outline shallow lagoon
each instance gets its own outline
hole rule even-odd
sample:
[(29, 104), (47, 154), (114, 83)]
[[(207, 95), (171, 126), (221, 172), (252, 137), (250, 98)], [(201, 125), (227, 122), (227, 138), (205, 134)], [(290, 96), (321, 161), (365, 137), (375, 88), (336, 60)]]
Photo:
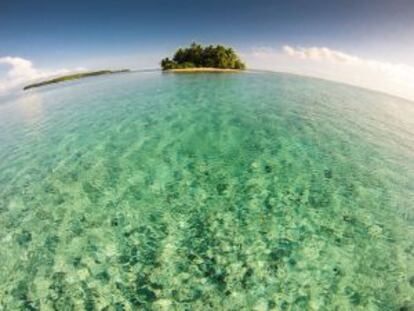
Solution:
[(0, 310), (354, 310), (414, 310), (414, 103), (385, 95), (335, 83), (283, 74), (259, 73), (233, 74), (190, 74), (132, 73), (117, 76), (88, 79), (32, 90), (0, 104)]

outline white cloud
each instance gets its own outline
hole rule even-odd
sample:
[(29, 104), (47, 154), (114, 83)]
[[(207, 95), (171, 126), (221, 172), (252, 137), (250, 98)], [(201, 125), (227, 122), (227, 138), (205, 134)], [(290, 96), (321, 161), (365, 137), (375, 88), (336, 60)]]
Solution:
[(25, 59), (17, 57), (13, 57), (7, 56), (9, 57), (4, 57), (0, 58), (0, 64), (3, 64), (11, 66), (9, 70), (6, 75), (10, 78), (19, 78), (24, 76), (29, 78), (37, 75), (36, 71), (33, 67), (31, 62)]
[(340, 51), (327, 48), (328, 47), (317, 47), (297, 48), (286, 45), (281, 49), (260, 48), (244, 55), (249, 67), (253, 68), (273, 70), (290, 72), (303, 75), (307, 75), (342, 82), (388, 93), (414, 100), (414, 67), (404, 64), (397, 64), (370, 59), (363, 58)]
[(34, 67), (31, 61), (23, 58), (17, 57), (5, 56), (7, 57), (0, 57), (0, 66), (5, 65), (7, 69), (4, 75), (0, 75), (0, 94), (10, 90), (18, 87), (28, 82), (53, 76), (62, 74), (66, 74), (70, 71), (66, 69), (50, 70), (39, 69)]
[(355, 56), (349, 55), (345, 53), (324, 47), (320, 48), (316, 47), (296, 49), (287, 45), (283, 47), (284, 53), (289, 56), (298, 58), (302, 59), (306, 59), (322, 61), (326, 60), (327, 61), (342, 63), (351, 63), (355, 62), (359, 60), (359, 58)]

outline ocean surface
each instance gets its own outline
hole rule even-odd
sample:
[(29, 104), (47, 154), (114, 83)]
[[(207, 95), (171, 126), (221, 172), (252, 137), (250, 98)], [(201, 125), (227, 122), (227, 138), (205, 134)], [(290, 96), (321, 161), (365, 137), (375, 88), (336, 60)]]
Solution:
[(0, 102), (0, 310), (245, 310), (320, 311), (361, 310), (414, 311), (414, 103), (386, 95), (336, 83), (284, 74), (269, 73), (219, 74), (165, 74), (154, 72), (123, 74), (85, 79), (31, 90)]

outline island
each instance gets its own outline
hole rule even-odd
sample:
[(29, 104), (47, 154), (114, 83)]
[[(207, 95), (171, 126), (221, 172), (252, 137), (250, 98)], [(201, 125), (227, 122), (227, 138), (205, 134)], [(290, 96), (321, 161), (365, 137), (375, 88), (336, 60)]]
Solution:
[(172, 59), (168, 58), (168, 57), (161, 60), (161, 67), (163, 71), (174, 72), (237, 72), (245, 69), (246, 67), (244, 63), (243, 63), (233, 49), (220, 45), (215, 46), (211, 45), (204, 47), (196, 43), (192, 43), (189, 48), (179, 48), (175, 53)]
[(24, 87), (23, 90), (27, 90), (29, 89), (57, 83), (85, 78), (95, 76), (120, 73), (129, 72), (131, 71), (128, 69), (123, 69), (121, 70), (105, 70), (86, 72), (78, 73), (67, 75), (62, 76), (36, 83), (31, 84)]

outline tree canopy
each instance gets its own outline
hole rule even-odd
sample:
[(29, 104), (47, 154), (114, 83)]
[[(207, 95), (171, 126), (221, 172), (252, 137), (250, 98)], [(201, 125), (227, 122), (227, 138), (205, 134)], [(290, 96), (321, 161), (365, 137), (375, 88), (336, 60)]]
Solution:
[(245, 69), (245, 65), (239, 58), (232, 48), (228, 48), (221, 45), (212, 46), (210, 45), (205, 47), (193, 42), (189, 48), (179, 48), (175, 53), (172, 59), (166, 58), (162, 59), (161, 64), (162, 70), (190, 68), (205, 67), (211, 67), (225, 69), (238, 69), (242, 70)]

